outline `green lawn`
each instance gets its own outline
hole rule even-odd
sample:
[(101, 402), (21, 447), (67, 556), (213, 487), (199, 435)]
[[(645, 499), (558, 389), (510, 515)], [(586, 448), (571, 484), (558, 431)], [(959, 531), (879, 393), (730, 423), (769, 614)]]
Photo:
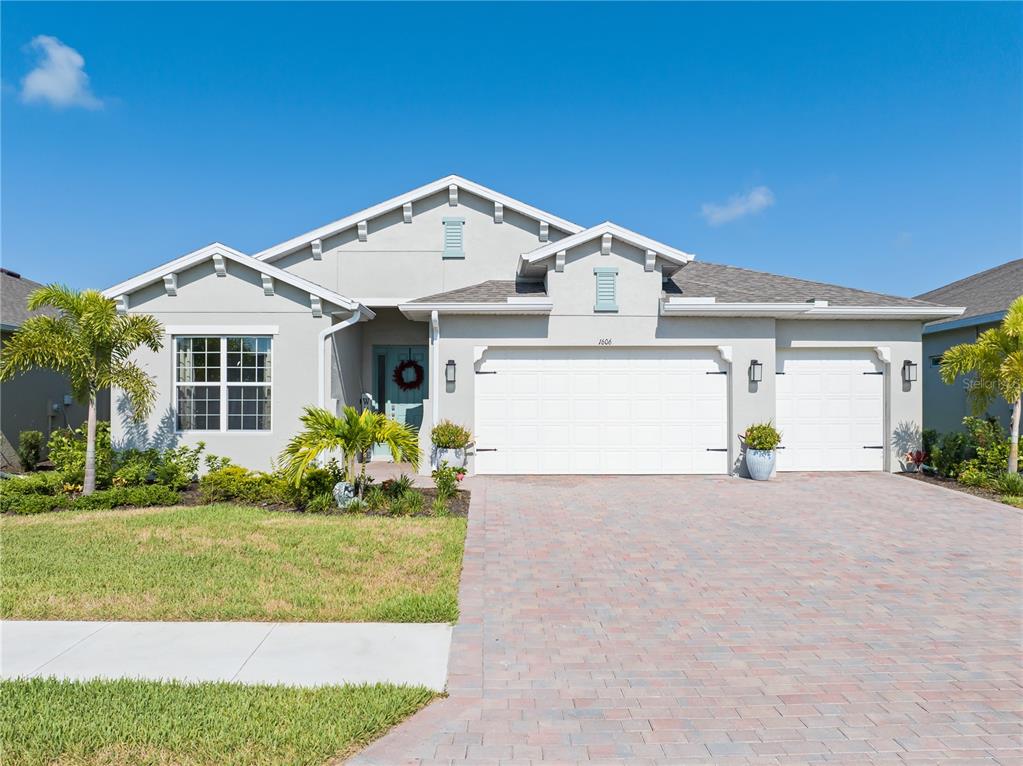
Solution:
[(35, 679), (0, 683), (0, 758), (5, 766), (126, 766), (130, 764), (153, 766), (226, 766), (323, 764), (330, 760), (347, 756), (432, 700), (437, 695), (423, 688), (387, 686), (341, 686), (304, 689), (275, 686), (248, 686), (224, 683), (185, 684), (130, 680), (77, 682)]
[(0, 582), (0, 616), (13, 619), (339, 621), (443, 622), (457, 620), (457, 592), (466, 522), (459, 518), (394, 518), (292, 514), (227, 504), (195, 507), (54, 513), (0, 519), (3, 547), (3, 576)]

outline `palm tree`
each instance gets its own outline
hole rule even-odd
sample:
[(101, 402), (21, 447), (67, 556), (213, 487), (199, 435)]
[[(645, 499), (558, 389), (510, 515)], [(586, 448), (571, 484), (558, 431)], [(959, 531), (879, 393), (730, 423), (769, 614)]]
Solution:
[(975, 377), (967, 385), (968, 396), (975, 414), (980, 414), (999, 395), (1012, 406), (1008, 471), (1015, 474), (1020, 466), (1018, 449), (1023, 389), (1023, 295), (1014, 300), (1000, 326), (985, 331), (978, 336), (975, 342), (953, 346), (942, 354), (940, 374), (945, 384), (952, 384), (958, 376), (974, 373)]
[(395, 462), (409, 462), (417, 470), (420, 462), (418, 435), (415, 429), (394, 420), (381, 413), (365, 410), (360, 413), (354, 407), (345, 406), (340, 417), (324, 409), (316, 407), (306, 407), (301, 419), (304, 428), (290, 440), (282, 453), (282, 470), (296, 485), (300, 484), (306, 471), (322, 453), (337, 450), (341, 452), (346, 481), (354, 482), (356, 477), (355, 464), (360, 462), (359, 483), (359, 497), (362, 497), (366, 469), (363, 458), (374, 445), (381, 444), (388, 448)]
[(59, 314), (31, 316), (17, 329), (0, 352), (0, 380), (8, 380), (18, 374), (37, 368), (52, 369), (68, 377), (75, 400), (88, 405), (87, 438), (83, 494), (92, 494), (96, 484), (96, 400), (100, 391), (116, 386), (125, 392), (134, 418), (140, 422), (151, 411), (155, 398), (154, 381), (138, 366), (129, 360), (130, 355), (142, 345), (159, 352), (163, 341), (163, 329), (154, 317), (138, 314), (119, 316), (113, 301), (94, 290), (78, 291), (56, 283), (35, 290), (28, 298), (27, 308), (34, 312), (47, 305), (58, 310)]

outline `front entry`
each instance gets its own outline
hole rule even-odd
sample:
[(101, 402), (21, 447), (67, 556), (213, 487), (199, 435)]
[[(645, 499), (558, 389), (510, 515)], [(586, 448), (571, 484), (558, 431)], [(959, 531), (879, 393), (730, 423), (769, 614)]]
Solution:
[[(428, 390), (428, 348), (424, 345), (413, 345), (391, 346), (373, 346), (373, 392), (379, 411), (400, 422), (411, 426), (418, 431), (423, 422), (423, 401)], [(390, 454), (387, 448), (377, 445), (374, 449), (372, 457), (376, 459), (388, 459)]]

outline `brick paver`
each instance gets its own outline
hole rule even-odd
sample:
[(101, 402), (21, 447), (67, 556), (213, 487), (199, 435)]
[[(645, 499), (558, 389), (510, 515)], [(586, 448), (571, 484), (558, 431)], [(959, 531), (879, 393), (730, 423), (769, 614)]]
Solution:
[(476, 479), (461, 589), (461, 618), (452, 647), (447, 699), (437, 702), (352, 759), (353, 764), (511, 764), (860, 763), (913, 764), (1023, 763), (1021, 636), (1023, 629), (1022, 515), (1014, 509), (899, 477), (880, 474), (789, 474), (767, 484), (722, 477), (523, 477)]

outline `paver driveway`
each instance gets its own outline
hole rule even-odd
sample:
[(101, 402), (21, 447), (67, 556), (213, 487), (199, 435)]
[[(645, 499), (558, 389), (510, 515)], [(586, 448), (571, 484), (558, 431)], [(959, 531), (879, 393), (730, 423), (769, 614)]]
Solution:
[(476, 480), (462, 586), (462, 621), (456, 629), (449, 679), (450, 698), (435, 704), (353, 759), (359, 764), (445, 763), (792, 763), (1021, 762), (1021, 538), (1023, 517), (1018, 510), (900, 477), (879, 474), (789, 475), (767, 484), (719, 477), (537, 477)]

